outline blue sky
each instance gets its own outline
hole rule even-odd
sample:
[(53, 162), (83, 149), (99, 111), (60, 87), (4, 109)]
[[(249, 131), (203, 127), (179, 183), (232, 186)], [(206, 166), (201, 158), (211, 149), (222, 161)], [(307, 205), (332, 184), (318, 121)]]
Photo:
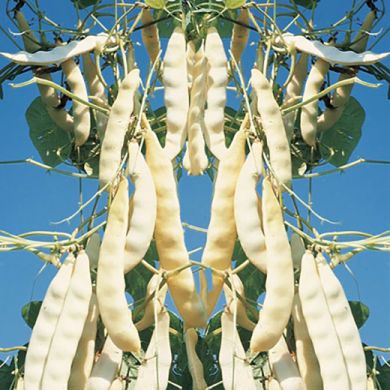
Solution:
[[(60, 220), (70, 215), (77, 209), (79, 200), (79, 183), (77, 179), (51, 173), (27, 164), (0, 165), (0, 179), (3, 184), (3, 189), (0, 194), (0, 229), (16, 234), (34, 230), (53, 230), (71, 232), (78, 220), (54, 226), (51, 222)], [(390, 175), (388, 166), (366, 164), (343, 172), (314, 179), (312, 183), (314, 207), (316, 211), (330, 220), (339, 221), (340, 225), (314, 223), (320, 232), (340, 230), (358, 230), (377, 234), (389, 228), (390, 215), (389, 198)], [(15, 252), (0, 252), (0, 348), (24, 344), (29, 339), (30, 331), (20, 315), (20, 308), (29, 301), (41, 299), (54, 273), (53, 266), (43, 267), (43, 263), (34, 255), (19, 251)], [(388, 347), (390, 343), (389, 331), (390, 325), (390, 254), (367, 251), (354, 257), (348, 264), (349, 270), (341, 265), (336, 271), (344, 286), (349, 299), (363, 301), (370, 309), (370, 318), (361, 330), (362, 339), (366, 344)], [(4, 84), (5, 98), (0, 104), (2, 148), (0, 154), (0, 161), (15, 160), (31, 157), (39, 161), (39, 156), (30, 141), (24, 113), (30, 103), (38, 94), (35, 86), (15, 90)], [(388, 120), (390, 107), (387, 98), (387, 85), (377, 89), (370, 89), (359, 86), (354, 87), (353, 94), (362, 104), (366, 112), (362, 138), (350, 161), (362, 157), (379, 160), (389, 160), (390, 137)], [(206, 228), (208, 224), (212, 185), (209, 177), (188, 177), (184, 175), (179, 184), (183, 221)], [(75, 15), (69, 1), (62, 0), (57, 2), (43, 1), (39, 2), (50, 17), (72, 26)], [(318, 13), (317, 25), (323, 26), (341, 17), (345, 10), (339, 7), (339, 1), (323, 1)], [(205, 234), (186, 230), (186, 240), (189, 251), (205, 244)], [(294, 183), (294, 191), (307, 200), (308, 181), (301, 180)], [(96, 181), (86, 180), (83, 184), (84, 199), (88, 199), (97, 189)], [(145, 76), (145, 56), (141, 48), (136, 46), (137, 60)], [(15, 51), (13, 44), (2, 35), (0, 46), (1, 51)], [(6, 17), (3, 4), (0, 11), (0, 23), (2, 27), (14, 29)], [(386, 50), (386, 38), (374, 48), (377, 52)], [(244, 66), (246, 76), (253, 61), (248, 59)], [(360, 74), (365, 81), (376, 82), (373, 78), (365, 74)], [(246, 53), (252, 59), (253, 48), (249, 47)], [(389, 17), (381, 23), (382, 27), (389, 25)], [(8, 63), (0, 57), (0, 68)], [(234, 98), (231, 93), (228, 103), (232, 106)], [(25, 75), (17, 81), (28, 79), (32, 75)], [(199, 261), (200, 252), (192, 256)], [(155, 99), (161, 103), (161, 93)], [(389, 59), (384, 63), (390, 66)]]

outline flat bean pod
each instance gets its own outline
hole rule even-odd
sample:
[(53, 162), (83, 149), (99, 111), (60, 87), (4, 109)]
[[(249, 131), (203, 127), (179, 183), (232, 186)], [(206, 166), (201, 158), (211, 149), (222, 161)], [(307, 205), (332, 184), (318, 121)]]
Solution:
[(230, 48), (231, 52), (237, 63), (240, 63), (241, 56), (244, 50), (247, 46), (249, 35), (249, 28), (244, 26), (249, 24), (249, 12), (246, 8), (241, 10), (237, 19), (238, 23), (234, 23), (232, 33)]
[(142, 11), (141, 18), (142, 24), (148, 27), (142, 28), (141, 33), (142, 40), (145, 47), (148, 53), (150, 60), (152, 64), (155, 62), (158, 57), (160, 50), (160, 43), (157, 25), (155, 24), (151, 24), (154, 20), (150, 9), (145, 7)]

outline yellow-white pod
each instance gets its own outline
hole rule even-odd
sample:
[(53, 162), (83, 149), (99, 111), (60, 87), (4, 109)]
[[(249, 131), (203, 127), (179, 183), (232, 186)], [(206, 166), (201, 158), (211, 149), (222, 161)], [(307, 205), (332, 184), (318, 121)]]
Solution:
[[(286, 92), (284, 98), (284, 104), (285, 108), (292, 106), (300, 102), (296, 99), (302, 95), (305, 80), (307, 75), (308, 57), (307, 53), (302, 53), (299, 59), (296, 63), (292, 77), (290, 81), (286, 87)], [(286, 113), (283, 117), (283, 120), (288, 140), (290, 141), (293, 135), (294, 131), (294, 126), (297, 114), (297, 110)]]
[[(37, 84), (41, 97), (41, 99), (45, 106), (50, 117), (57, 126), (68, 132), (73, 132), (73, 119), (64, 108), (58, 108), (61, 103), (56, 91), (54, 88), (45, 85)], [(35, 35), (30, 29), (29, 25), (25, 18), (24, 14), (19, 10), (15, 12), (15, 18), (21, 33), (23, 33), (22, 37), (25, 50), (30, 53), (34, 53), (40, 49), (39, 41)], [(38, 76), (49, 81), (52, 81), (50, 74), (43, 74)]]
[(92, 287), (90, 275), (89, 260), (86, 252), (83, 250), (78, 253), (69, 287), (50, 347), (42, 379), (41, 390), (51, 390), (53, 389), (66, 390), (70, 374), (71, 367), (84, 326), (88, 314), (88, 310), (92, 292)]
[(193, 78), (194, 61), (195, 53), (195, 45), (193, 41), (189, 41), (187, 44), (186, 58), (187, 64), (187, 76), (189, 92), (191, 90)]
[[(90, 133), (90, 126), (91, 124), (89, 107), (83, 104), (73, 100), (73, 128), (75, 139), (75, 146), (78, 147), (83, 145), (87, 140)], [(67, 82), (73, 94), (87, 102), (88, 100), (88, 94), (84, 79), (79, 67), (72, 58), (60, 64)]]
[(188, 362), (188, 368), (190, 372), (192, 379), (192, 390), (206, 390), (208, 386), (204, 378), (204, 372), (203, 365), (196, 352), (196, 345), (198, 341), (198, 335), (197, 331), (193, 328), (188, 328), (184, 333), (184, 341), (185, 343)]
[(243, 24), (234, 23), (230, 47), (231, 52), (237, 63), (239, 63), (243, 52), (247, 45), (249, 36), (249, 29), (243, 25), (249, 25), (249, 13), (248, 9), (242, 9), (236, 21)]
[(223, 43), (215, 27), (208, 28), (205, 46), (205, 54), (207, 61), (207, 94), (206, 98), (207, 102), (207, 107), (204, 114), (205, 128), (205, 141), (210, 151), (220, 160), (227, 150), (225, 142), (224, 127), (224, 112), (226, 101), (226, 90), (228, 83), (228, 63), (224, 48)]
[(267, 379), (266, 384), (266, 390), (282, 390), (282, 389), (279, 383), (275, 378), (271, 377)]
[[(223, 287), (226, 299), (226, 308), (225, 310), (233, 314), (236, 310), (237, 324), (243, 328), (248, 330), (252, 332), (256, 324), (248, 318), (246, 307), (245, 296), (245, 292), (243, 284), (240, 278), (237, 274), (232, 274), (230, 280), (236, 292), (236, 302), (234, 299), (234, 295), (232, 290), (225, 283)], [(241, 299), (237, 296), (240, 295)]]
[[(82, 53), (84, 75), (88, 86), (90, 95), (94, 97), (93, 102), (99, 104), (106, 106), (108, 106), (108, 100), (105, 92), (105, 88), (98, 76), (95, 62), (90, 58), (90, 53)], [(95, 111), (96, 130), (100, 140), (104, 139), (104, 135), (106, 128), (108, 120), (108, 115), (99, 111)]]
[(268, 177), (263, 180), (263, 193), (262, 206), (265, 243), (267, 250), (267, 265), (266, 294), (262, 309), (259, 315), (259, 320), (253, 332), (250, 343), (250, 348), (252, 352), (257, 352), (266, 351), (273, 347), (281, 337), (290, 317), (294, 293), (294, 280), (293, 269), (290, 246), (284, 226), (283, 216), (281, 207), (271, 185), (270, 178)]
[(306, 248), (303, 240), (297, 233), (293, 233), (291, 236), (290, 241), (291, 252), (293, 264), (294, 268), (295, 268), (299, 269), (301, 265), (301, 260), (303, 255), (304, 255)]
[(183, 165), (190, 175), (201, 175), (208, 166), (208, 159), (205, 150), (205, 142), (203, 136), (205, 124), (204, 121), (204, 115), (206, 99), (207, 75), (207, 64), (202, 45), (194, 55), (194, 61), (192, 77), (192, 86), (190, 96), (190, 104), (187, 128), (188, 141), (185, 155), (183, 161)]
[(155, 24), (149, 24), (154, 21), (153, 17), (149, 8), (145, 8), (140, 12), (142, 12), (141, 16), (141, 20), (143, 25), (149, 25), (146, 27), (141, 29), (141, 34), (142, 40), (145, 47), (148, 53), (150, 60), (152, 64), (156, 61), (160, 51), (160, 43), (157, 25)]
[[(305, 387), (297, 366), (292, 357), (288, 349), (284, 336), (282, 336), (279, 340), (268, 352), (269, 360), (272, 370), (273, 374), (276, 378), (279, 383), (282, 390), (305, 390)], [(317, 388), (310, 388), (313, 389), (320, 390)]]
[(61, 267), (51, 282), (48, 288), (31, 335), (26, 355), (24, 372), (25, 390), (41, 390), (40, 386), (43, 373), (53, 336), (64, 304), (65, 298), (69, 288), (75, 260), (73, 254), (69, 254)]
[(347, 299), (342, 286), (321, 253), (319, 253), (316, 258), (318, 272), (329, 311), (340, 343), (346, 366), (349, 378), (350, 388), (354, 390), (366, 390), (367, 386), (366, 369), (366, 362), (363, 348), (358, 329), (355, 322)]
[(296, 350), (296, 358), (301, 376), (307, 390), (314, 389), (323, 390), (323, 384), (318, 360), (314, 350), (313, 344), (311, 340), (303, 314), (299, 296), (296, 292), (294, 299), (292, 313), (294, 334)]
[(186, 44), (184, 32), (181, 27), (176, 27), (169, 39), (163, 63), (162, 82), (164, 86), (164, 98), (166, 109), (166, 121), (167, 131), (164, 150), (171, 160), (176, 157), (183, 147), (186, 139), (186, 129), (189, 106), (189, 99), (187, 73), (186, 50)]
[(274, 97), (271, 85), (262, 72), (253, 67), (251, 74), (251, 85), (257, 96), (257, 110), (260, 115), (263, 128), (265, 135), (270, 157), (270, 163), (277, 180), (280, 192), (284, 190), (283, 185), (290, 187), (292, 178), (292, 171), (290, 149), (280, 109)]
[[(350, 97), (354, 84), (350, 84), (336, 89), (331, 99), (332, 108), (327, 107), (317, 120), (318, 131), (325, 131), (335, 124), (341, 116)], [(365, 51), (368, 42), (369, 34), (368, 34), (371, 30), (376, 17), (376, 11), (372, 10), (367, 15), (361, 27), (354, 40), (354, 43), (350, 46), (350, 50), (360, 53)], [(338, 81), (342, 81), (350, 78), (354, 76), (342, 73), (340, 76)]]
[(128, 183), (126, 178), (122, 178), (108, 213), (107, 225), (100, 250), (96, 283), (96, 291), (99, 309), (102, 320), (113, 343), (123, 351), (136, 352), (140, 351), (141, 345), (137, 329), (135, 327), (132, 320), (132, 315), (125, 296), (125, 281), (123, 273), (123, 267), (124, 251), (127, 229), (128, 207)]
[[(316, 100), (303, 106), (301, 110), (300, 127), (303, 140), (310, 146), (314, 147), (316, 144), (317, 127), (318, 105), (318, 100)], [(319, 57), (310, 70), (305, 86), (303, 96), (303, 101), (308, 100), (319, 93), (324, 82), (325, 78), (330, 66), (330, 64)]]
[(310, 251), (306, 251), (302, 258), (300, 279), (299, 282), (299, 295), (304, 317), (320, 367), (321, 375), (325, 390), (343, 389), (350, 390), (348, 374), (342, 350), (328, 306), (325, 297), (317, 270), (314, 257)]
[(135, 188), (132, 198), (132, 211), (128, 221), (128, 227), (125, 244), (124, 257), (124, 273), (128, 272), (140, 263), (148, 249), (153, 236), (155, 226), (157, 209), (157, 200), (156, 191), (150, 170), (138, 145), (136, 142), (129, 142), (128, 146), (129, 156), (129, 162), (128, 171)]
[(133, 69), (124, 78), (119, 88), (118, 94), (112, 106), (108, 121), (104, 138), (102, 144), (99, 165), (99, 179), (100, 187), (102, 188), (113, 180), (119, 168), (121, 160), (121, 153), (126, 133), (128, 129), (130, 118), (134, 108), (134, 97), (140, 82), (140, 74), (138, 69)]
[(262, 143), (257, 140), (252, 145), (252, 149), (247, 156), (244, 164), (241, 169), (238, 179), (234, 196), (234, 216), (239, 240), (244, 251), (249, 260), (259, 269), (266, 274), (266, 251), (265, 242), (261, 219), (258, 210), (259, 201), (256, 187), (261, 173), (263, 169), (262, 154)]
[(110, 390), (123, 390), (124, 388), (124, 383), (122, 379), (120, 378), (116, 378), (112, 383), (109, 389)]
[(24, 378), (21, 376), (20, 376), (17, 381), (16, 385), (15, 390), (24, 390)]
[(252, 369), (246, 358), (245, 351), (243, 347), (237, 330), (234, 326), (233, 313), (222, 312), (221, 321), (222, 334), (219, 355), (219, 363), (221, 370), (224, 389), (227, 390), (243, 389), (248, 390), (256, 390), (256, 385), (253, 376)]
[(155, 312), (155, 305), (157, 305), (156, 309), (159, 314), (164, 308), (164, 303), (167, 291), (167, 284), (164, 284), (161, 288), (157, 297), (155, 296), (157, 287), (161, 281), (161, 276), (155, 273), (150, 280), (147, 286), (145, 300), (146, 304), (143, 317), (138, 321), (135, 325), (138, 331), (141, 331), (149, 327), (154, 324), (155, 320), (154, 314)]
[(95, 355), (95, 341), (97, 330), (98, 308), (96, 294), (93, 293), (89, 304), (88, 315), (86, 319), (81, 337), (79, 341), (76, 353), (72, 363), (71, 371), (68, 383), (68, 390), (77, 390), (84, 389), (90, 375), (94, 361)]
[(164, 390), (167, 388), (170, 369), (172, 358), (169, 337), (169, 329), (170, 317), (168, 311), (164, 311), (158, 314), (157, 323), (142, 363), (138, 371), (138, 375), (134, 390)]
[(88, 256), (90, 264), (90, 268), (92, 269), (96, 269), (98, 265), (99, 254), (100, 250), (101, 240), (99, 234), (100, 233), (94, 232), (89, 238), (86, 245), (85, 250)]
[[(245, 160), (246, 127), (247, 123), (246, 117), (243, 122), (240, 129), (235, 135), (229, 148), (219, 163), (211, 208), (211, 213), (206, 242), (202, 257), (202, 264), (222, 271), (227, 270), (231, 267), (231, 263), (235, 240), (237, 236), (236, 226), (234, 219), (234, 195), (239, 174)], [(216, 304), (223, 287), (224, 282), (224, 278), (212, 272), (212, 290), (208, 292), (207, 301), (207, 313), (209, 317)], [(201, 289), (205, 287), (202, 285), (203, 278), (201, 281)]]
[(376, 390), (377, 388), (375, 384), (374, 380), (372, 376), (369, 376), (367, 379), (367, 390)]
[(93, 368), (91, 375), (88, 380), (85, 390), (109, 390), (112, 383), (117, 373), (122, 360), (122, 351), (118, 348), (115, 345), (112, 341), (109, 336), (108, 336), (104, 344), (104, 346), (100, 356)]
[[(157, 196), (157, 215), (154, 236), (161, 266), (164, 270), (169, 271), (184, 266), (189, 265), (189, 258), (184, 239), (184, 235), (180, 217), (180, 207), (172, 164), (170, 159), (160, 145), (156, 135), (151, 129), (149, 124), (146, 118), (144, 118), (144, 124), (146, 128), (145, 136), (146, 150), (146, 160), (152, 175), (156, 190)], [(206, 313), (202, 302), (196, 290), (195, 281), (191, 269), (189, 267), (174, 275), (171, 275), (167, 281), (175, 305), (186, 323), (188, 327), (203, 327), (206, 322)]]

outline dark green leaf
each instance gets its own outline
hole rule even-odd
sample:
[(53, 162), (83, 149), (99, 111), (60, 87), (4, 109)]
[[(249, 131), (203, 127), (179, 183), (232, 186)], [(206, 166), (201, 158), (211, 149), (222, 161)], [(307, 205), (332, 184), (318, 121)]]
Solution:
[(357, 301), (349, 301), (349, 304), (356, 324), (358, 328), (361, 328), (369, 317), (369, 310), (368, 306), (367, 306), (361, 302)]
[(163, 9), (165, 6), (165, 0), (145, 0), (145, 3), (150, 7), (156, 9)]
[(41, 158), (44, 163), (52, 167), (56, 166), (68, 158), (71, 150), (71, 144), (69, 134), (64, 131), (54, 124), (39, 96), (37, 97), (28, 108), (26, 112), (26, 119), (28, 123), (30, 131), (30, 139), (39, 153)]
[(79, 9), (83, 9), (96, 4), (100, 3), (101, 0), (71, 0), (73, 4), (74, 3), (75, 7), (77, 5)]
[(308, 9), (312, 9), (314, 7), (318, 4), (320, 0), (291, 0), (291, 2), (301, 6)]
[[(216, 27), (221, 38), (227, 38), (231, 37), (233, 28), (233, 22), (230, 21), (222, 18), (218, 18), (217, 22)], [(235, 15), (234, 11), (230, 11), (229, 14), (231, 13), (234, 16), (229, 18), (234, 19), (235, 19)]]
[(22, 316), (25, 321), (30, 328), (33, 328), (35, 324), (37, 318), (42, 304), (42, 301), (33, 301), (28, 303), (23, 306), (21, 312), (22, 312)]
[(14, 380), (14, 376), (12, 373), (14, 369), (13, 365), (8, 365), (4, 362), (0, 360), (0, 389), (9, 390)]
[(232, 9), (239, 8), (243, 5), (245, 4), (246, 0), (225, 0), (225, 4), (228, 9)]
[(390, 361), (386, 361), (379, 369), (377, 366), (379, 373), (376, 377), (380, 385), (382, 390), (385, 390), (390, 389)]
[(171, 36), (173, 31), (175, 27), (174, 19), (172, 17), (168, 18), (167, 17), (168, 15), (166, 11), (158, 10), (160, 11), (156, 11), (155, 16), (155, 20), (160, 20), (157, 24), (158, 29), (160, 38), (168, 38)]
[(322, 156), (331, 164), (337, 167), (347, 163), (359, 141), (361, 136), (361, 129), (365, 119), (365, 112), (363, 108), (355, 98), (351, 97), (348, 102), (342, 115), (335, 125), (323, 133), (320, 142), (320, 148)]

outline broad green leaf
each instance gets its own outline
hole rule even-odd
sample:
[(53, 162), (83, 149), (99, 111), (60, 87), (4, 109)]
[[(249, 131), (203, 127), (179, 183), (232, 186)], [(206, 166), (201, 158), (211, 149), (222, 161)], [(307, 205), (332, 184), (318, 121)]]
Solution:
[(333, 165), (337, 167), (347, 163), (350, 157), (358, 143), (361, 137), (361, 129), (365, 119), (365, 112), (363, 108), (355, 98), (351, 97), (348, 102), (342, 115), (335, 125), (323, 133), (320, 139), (320, 150), (323, 158)]
[(317, 4), (321, 1), (319, 0), (291, 0), (291, 2), (301, 6), (308, 9), (312, 9), (312, 8), (317, 6)]
[(29, 134), (31, 140), (38, 152), (43, 162), (49, 166), (54, 167), (61, 163), (69, 157), (71, 149), (71, 143), (69, 134), (64, 131), (54, 124), (39, 96), (37, 97), (28, 108), (26, 112), (26, 119), (28, 123), (30, 131)]
[(225, 0), (225, 4), (228, 9), (233, 9), (242, 7), (245, 4), (246, 0)]
[(145, 0), (145, 3), (150, 7), (156, 9), (163, 9), (165, 6), (165, 0)]
[(83, 9), (88, 7), (91, 6), (95, 5), (101, 2), (101, 0), (71, 0), (73, 4), (74, 3), (75, 7), (77, 5), (79, 9)]
[(220, 18), (218, 18), (216, 27), (221, 38), (226, 38), (231, 37), (232, 33), (233, 26), (233, 22)]
[(368, 306), (367, 306), (361, 302), (357, 301), (349, 301), (349, 304), (356, 324), (358, 328), (361, 328), (369, 317), (369, 310)]
[(172, 17), (168, 17), (168, 13), (166, 11), (160, 10), (155, 12), (154, 16), (157, 21), (158, 19), (157, 25), (159, 33), (160, 38), (168, 38), (172, 35), (173, 31), (176, 26), (174, 21)]
[(37, 318), (42, 304), (42, 301), (31, 301), (23, 306), (21, 311), (23, 319), (24, 319), (27, 324), (30, 328), (33, 328), (35, 324)]

